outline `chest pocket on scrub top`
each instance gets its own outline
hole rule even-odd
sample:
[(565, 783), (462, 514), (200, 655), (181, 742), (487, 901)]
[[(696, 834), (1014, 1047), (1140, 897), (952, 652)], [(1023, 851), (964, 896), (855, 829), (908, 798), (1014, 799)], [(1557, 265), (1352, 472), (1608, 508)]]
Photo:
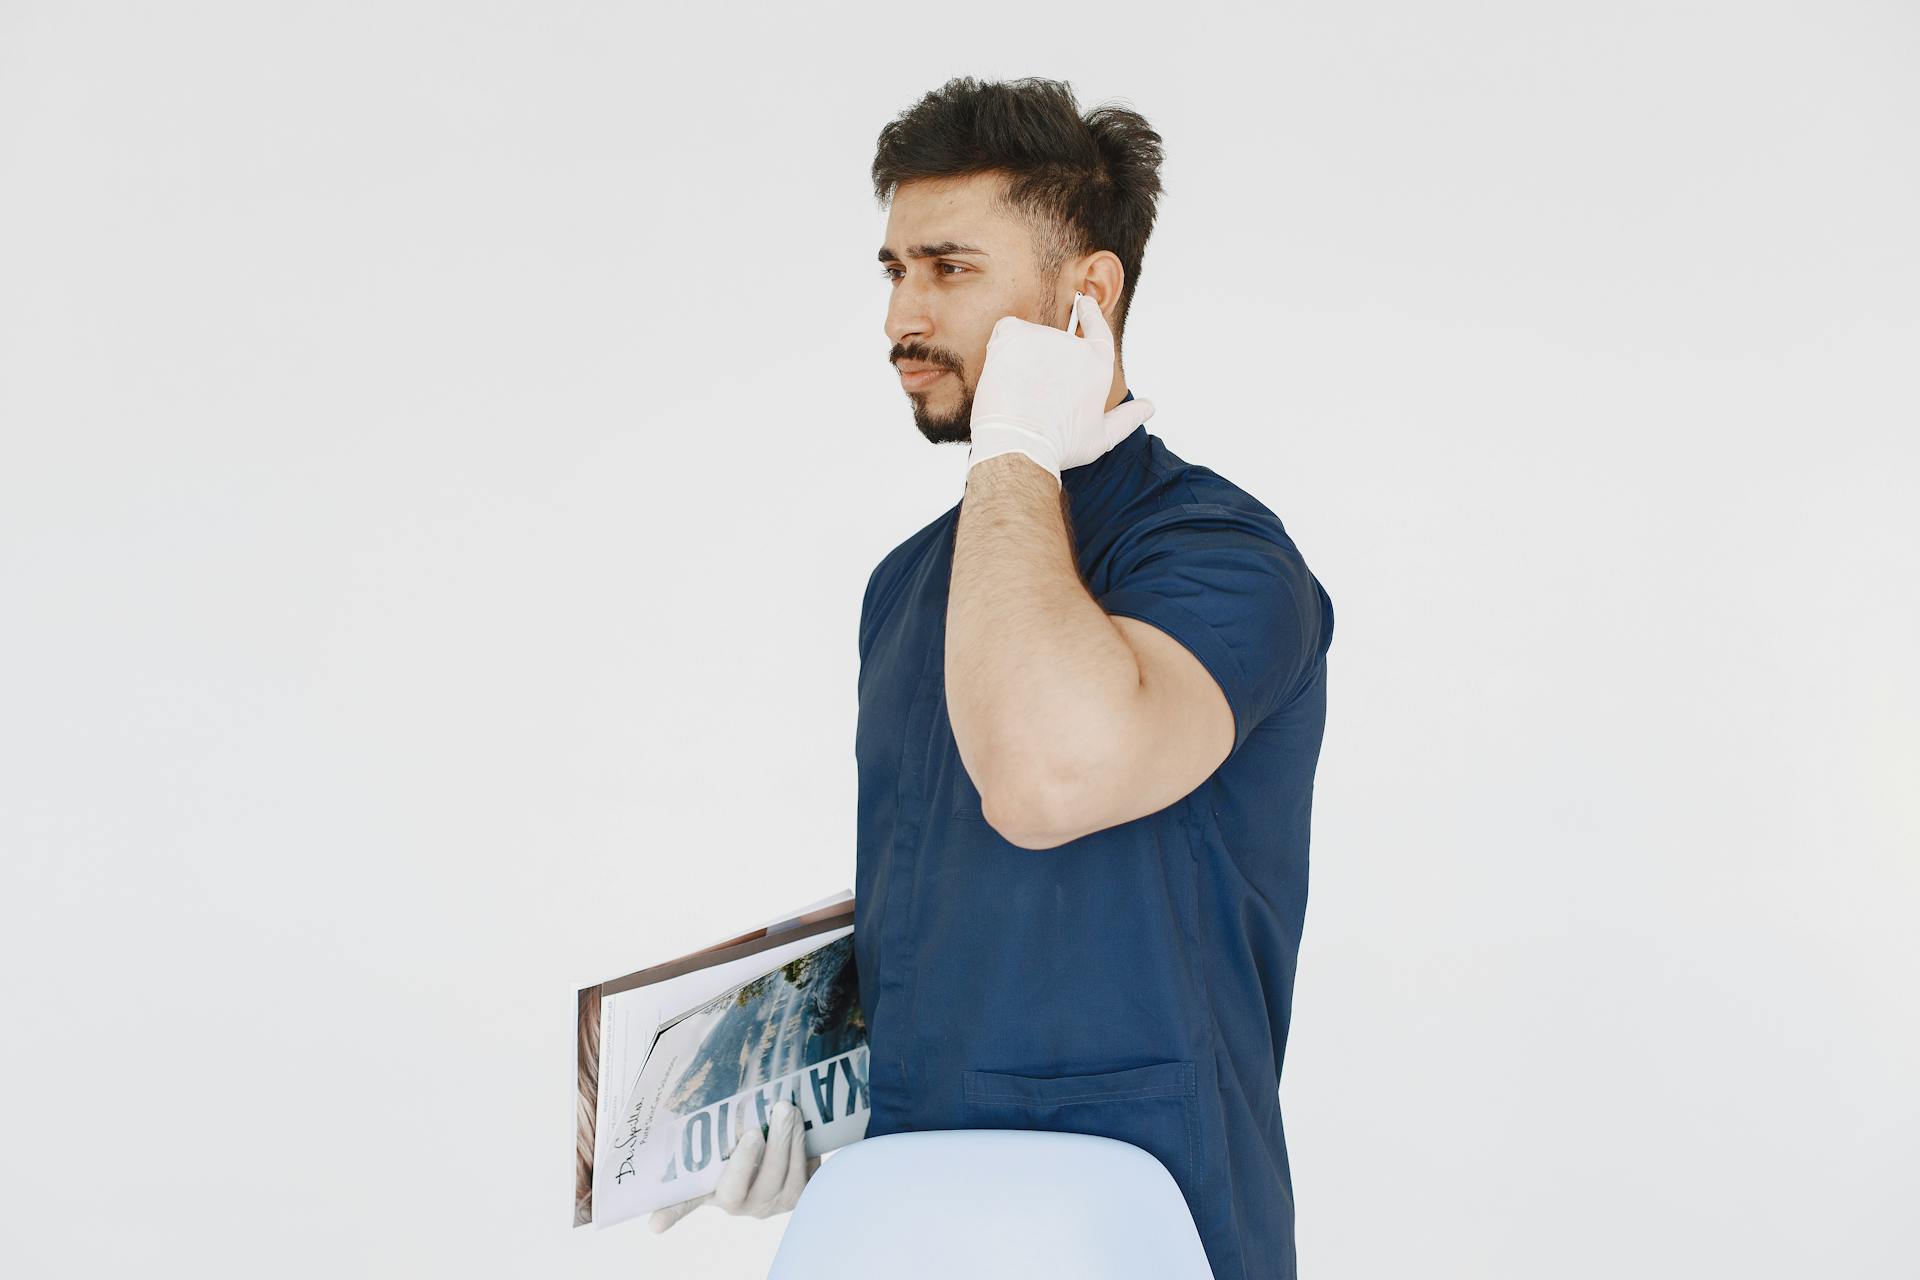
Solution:
[(1047, 1078), (980, 1070), (963, 1070), (963, 1106), (967, 1127), (1077, 1132), (1119, 1139), (1146, 1150), (1165, 1166), (1191, 1205), (1199, 1180), (1195, 1065), (1190, 1059), (1144, 1065), (1110, 1072)]

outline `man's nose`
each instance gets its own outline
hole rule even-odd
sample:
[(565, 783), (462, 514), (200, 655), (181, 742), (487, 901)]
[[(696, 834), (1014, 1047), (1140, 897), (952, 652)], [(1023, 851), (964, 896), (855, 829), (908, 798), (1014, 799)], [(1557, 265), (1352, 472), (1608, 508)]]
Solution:
[(933, 333), (933, 322), (930, 308), (925, 305), (925, 298), (911, 283), (904, 281), (895, 286), (889, 302), (884, 328), (890, 342), (898, 346), (912, 338), (926, 339)]

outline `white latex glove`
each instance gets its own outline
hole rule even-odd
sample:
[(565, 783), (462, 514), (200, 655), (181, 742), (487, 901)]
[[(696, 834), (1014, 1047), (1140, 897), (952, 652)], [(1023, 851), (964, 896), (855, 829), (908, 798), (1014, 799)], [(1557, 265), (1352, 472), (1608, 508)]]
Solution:
[(1001, 317), (994, 326), (972, 404), (970, 427), (972, 440), (968, 470), (989, 458), (1012, 452), (1022, 453), (1060, 481), (1062, 470), (1096, 461), (1151, 414), (1152, 403), (1135, 398), (1109, 411), (1104, 409), (1114, 376), (1114, 346), (1111, 332), (1096, 302), (1076, 291), (1072, 310), (1084, 336), (1075, 336), (1069, 329), (1057, 330), (1009, 315)]
[(660, 1233), (696, 1209), (709, 1202), (733, 1215), (764, 1218), (794, 1209), (806, 1183), (819, 1166), (820, 1157), (805, 1157), (804, 1128), (798, 1110), (785, 1098), (774, 1106), (764, 1138), (758, 1125), (751, 1126), (737, 1142), (714, 1191), (655, 1211), (648, 1219), (652, 1232)]

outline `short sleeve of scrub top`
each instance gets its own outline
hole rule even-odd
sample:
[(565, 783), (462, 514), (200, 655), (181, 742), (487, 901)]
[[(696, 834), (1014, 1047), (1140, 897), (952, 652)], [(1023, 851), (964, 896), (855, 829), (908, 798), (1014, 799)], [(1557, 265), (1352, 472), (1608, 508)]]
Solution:
[(1310, 673), (1320, 648), (1321, 610), (1318, 585), (1310, 578), (1277, 517), (1211, 503), (1186, 503), (1165, 508), (1128, 529), (1115, 546), (1111, 587), (1096, 597), (1105, 613), (1144, 620), (1179, 641), (1213, 674), (1231, 708), (1235, 725), (1232, 753), (1237, 753), (1259, 721), (1291, 698)]

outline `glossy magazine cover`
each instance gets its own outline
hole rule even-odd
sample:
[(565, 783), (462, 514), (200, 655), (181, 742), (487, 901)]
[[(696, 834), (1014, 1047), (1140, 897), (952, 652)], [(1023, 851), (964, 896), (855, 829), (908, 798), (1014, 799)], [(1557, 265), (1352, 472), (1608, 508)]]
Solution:
[[(767, 1125), (773, 1106), (784, 1097), (798, 1108), (806, 1128), (805, 1155), (815, 1157), (860, 1139), (868, 1117), (866, 1026), (858, 1004), (850, 924), (767, 947), (706, 971), (708, 979), (735, 979), (717, 994), (671, 1016), (661, 1006), (703, 974), (620, 990), (615, 983), (582, 990), (582, 1115), (575, 1223), (606, 1225), (711, 1192), (747, 1127)], [(588, 1038), (598, 1039), (597, 1067), (589, 1100)], [(598, 1036), (588, 1033), (596, 1003)]]

